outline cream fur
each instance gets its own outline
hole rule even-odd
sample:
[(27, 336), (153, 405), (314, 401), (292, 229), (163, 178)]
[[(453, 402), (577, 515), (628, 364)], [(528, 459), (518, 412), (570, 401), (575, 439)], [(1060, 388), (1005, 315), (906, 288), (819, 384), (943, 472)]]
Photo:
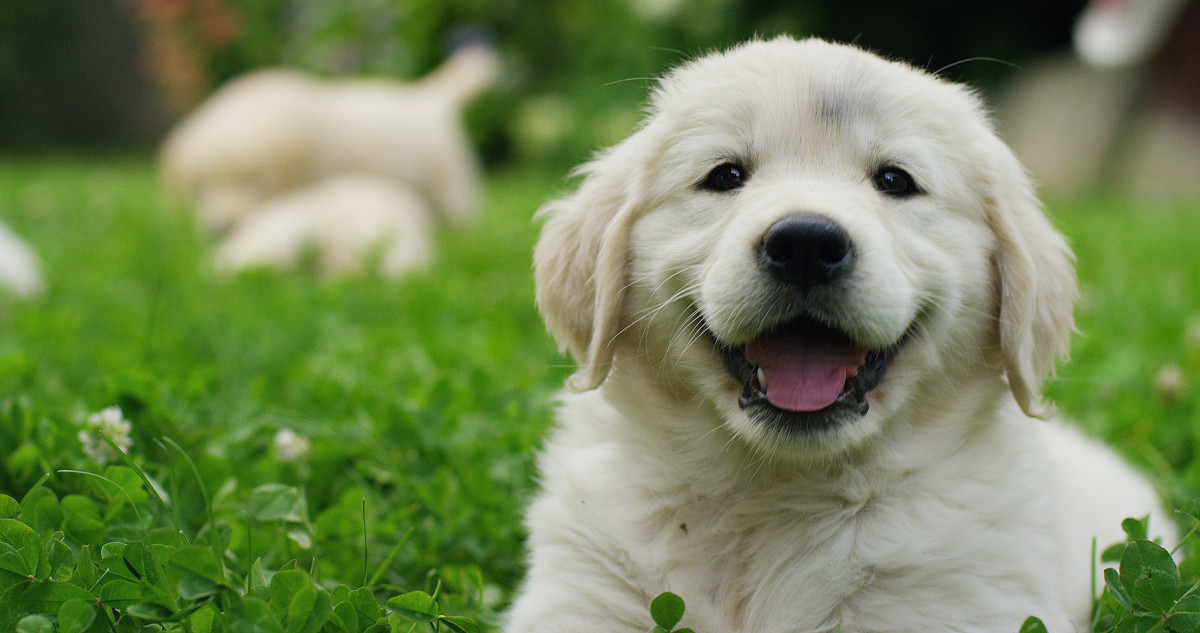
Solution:
[(466, 222), (476, 214), (479, 202), (479, 166), (460, 122), (463, 104), (494, 81), (500, 66), (494, 52), (480, 46), (461, 50), (431, 74), (412, 84), (380, 79), (319, 80), (295, 71), (267, 70), (240, 77), (222, 88), (170, 133), (162, 148), (161, 167), (168, 190), (186, 204), (195, 207), (203, 225), (215, 230), (225, 230), (270, 198), (339, 174), (358, 173), (391, 178), (417, 189), (440, 218), (457, 223)]
[[(1067, 350), (1076, 284), (1068, 245), (1045, 218), (1022, 167), (995, 135), (975, 94), (926, 73), (844, 45), (780, 38), (750, 43), (688, 63), (661, 80), (641, 129), (582, 168), (578, 192), (547, 205), (535, 259), (538, 304), (553, 335), (583, 364), (562, 399), (558, 423), (540, 458), (542, 488), (528, 512), (530, 569), (507, 626), (509, 633), (649, 630), (649, 601), (663, 590), (681, 594), (689, 607), (683, 623), (701, 633), (928, 632), (1014, 633), (1028, 615), (1038, 615), (1056, 633), (1087, 628), (1093, 537), (1102, 547), (1121, 539), (1120, 519), (1152, 513), (1152, 527), (1170, 541), (1176, 537), (1150, 485), (1108, 450), (1059, 421), (1042, 421), (1041, 382)], [(799, 212), (819, 214), (847, 228), (858, 256), (852, 278), (803, 308), (869, 346), (887, 346), (912, 331), (859, 419), (821, 431), (784, 433), (754, 421), (737, 406), (741, 387), (724, 368), (714, 340), (742, 344), (787, 313), (756, 258), (755, 246), (775, 220)], [(870, 175), (882, 162), (903, 165), (924, 193), (897, 200), (874, 190)], [(697, 187), (714, 166), (734, 159), (752, 173), (742, 189), (718, 193)]]
[(379, 177), (354, 175), (336, 177), (272, 200), (253, 212), (223, 239), (216, 252), (216, 268), (231, 271), (259, 267), (287, 268), (295, 265), (307, 246), (314, 249), (319, 270), (328, 275), (362, 272), (372, 255), (377, 255), (380, 273), (397, 276), (425, 266), (431, 258), (432, 231), (430, 214), (423, 200), (410, 187)]

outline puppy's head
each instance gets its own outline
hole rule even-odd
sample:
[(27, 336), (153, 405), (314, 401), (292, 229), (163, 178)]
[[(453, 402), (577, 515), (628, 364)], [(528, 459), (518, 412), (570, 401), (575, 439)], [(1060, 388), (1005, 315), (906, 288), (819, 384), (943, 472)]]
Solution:
[(579, 191), (545, 207), (546, 223), (534, 256), (539, 305), (552, 332), (582, 365), (570, 385), (581, 390), (599, 386), (615, 363), (649, 363), (674, 393), (705, 400), (734, 433), (757, 445), (839, 450), (865, 442), (916, 399), (954, 396), (970, 381), (998, 382), (1003, 371), (1013, 396), (1027, 413), (1041, 416), (1040, 383), (1066, 349), (1076, 286), (1067, 245), (1044, 217), (1025, 172), (1008, 148), (997, 139), (973, 93), (926, 73), (844, 45), (781, 38), (755, 42), (687, 64), (665, 77), (651, 100), (649, 116), (636, 133), (583, 167)]

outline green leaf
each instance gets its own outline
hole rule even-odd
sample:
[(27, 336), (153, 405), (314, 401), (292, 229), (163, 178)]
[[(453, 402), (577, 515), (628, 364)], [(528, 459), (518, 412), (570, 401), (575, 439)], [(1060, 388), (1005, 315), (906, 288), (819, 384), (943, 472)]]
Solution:
[(332, 588), (330, 592), (331, 601), (336, 605), (345, 602), (351, 602), (351, 591), (350, 587), (344, 584), (339, 584)]
[(1167, 621), (1160, 616), (1149, 614), (1142, 614), (1134, 618), (1134, 625), (1133, 629), (1134, 633), (1165, 633), (1166, 629)]
[(60, 503), (64, 517), (68, 518), (74, 515), (84, 516), (99, 520), (101, 517), (100, 511), (93, 500), (85, 496), (76, 494), (65, 495), (61, 500)]
[(654, 623), (670, 632), (681, 620), (685, 611), (685, 604), (683, 599), (676, 594), (669, 592), (663, 592), (653, 599), (650, 609)]
[(71, 578), (71, 582), (86, 590), (91, 590), (96, 582), (97, 576), (97, 569), (91, 558), (90, 550), (89, 546), (85, 545), (81, 549), (75, 561), (75, 566)]
[(261, 557), (256, 558), (249, 571), (248, 580), (248, 589), (256, 587), (268, 587), (262, 565)]
[(1018, 633), (1048, 633), (1044, 623), (1038, 618), (1030, 615), (1023, 623)]
[(143, 622), (131, 615), (125, 614), (120, 617), (116, 622), (115, 633), (148, 633), (154, 629), (146, 630), (143, 626)]
[(1168, 552), (1160, 546), (1148, 540), (1137, 540), (1130, 543), (1121, 559), (1119, 577), (1121, 585), (1127, 590), (1134, 604), (1154, 613), (1164, 614), (1169, 610), (1178, 594), (1180, 581), (1179, 573), (1175, 563)]
[(63, 540), (64, 535), (60, 532), (56, 532), (46, 544), (46, 558), (48, 562), (50, 576), (57, 579), (69, 579), (75, 563), (75, 556), (71, 549)]
[(115, 578), (101, 584), (99, 591), (100, 601), (104, 606), (116, 609), (122, 609), (140, 600), (141, 595), (138, 584), (127, 580)]
[[(359, 625), (358, 612), (353, 605), (349, 601), (337, 603), (333, 608), (332, 614), (329, 621), (340, 631), (344, 633), (357, 633), (360, 629)], [(346, 585), (339, 585), (335, 590), (343, 588)]]
[(306, 550), (312, 548), (312, 538), (307, 529), (297, 528), (298, 529), (288, 530), (286, 534), (288, 538), (301, 548)]
[(183, 573), (179, 578), (176, 587), (180, 597), (189, 600), (198, 600), (216, 593), (220, 590), (221, 585), (206, 577), (191, 573)]
[(291, 569), (276, 572), (272, 578), (270, 585), (270, 603), (277, 613), (282, 614), (286, 613), (296, 594), (312, 584), (308, 573), (298, 569)]
[(350, 601), (354, 606), (360, 615), (360, 620), (368, 622), (374, 622), (385, 616), (384, 608), (380, 606), (378, 601), (369, 589), (365, 587), (360, 587), (350, 593)]
[(284, 633), (284, 630), (278, 618), (266, 602), (249, 596), (245, 596), (235, 605), (226, 611), (230, 619), (230, 628), (233, 633)]
[(389, 609), (405, 619), (414, 622), (434, 622), (439, 614), (438, 604), (432, 596), (422, 591), (413, 591), (389, 599), (386, 604)]
[(105, 556), (100, 562), (99, 569), (105, 570), (105, 577), (115, 577), (135, 582), (139, 579), (137, 576), (129, 567), (123, 555), (118, 555), (114, 556)]
[(1132, 599), (1127, 591), (1120, 581), (1118, 570), (1111, 568), (1106, 568), (1103, 573), (1106, 587), (1108, 588), (1110, 594), (1120, 607), (1127, 611), (1133, 611)]
[(177, 587), (181, 596), (188, 599), (198, 599), (216, 592), (220, 587), (224, 586), (224, 569), (219, 558), (211, 549), (201, 546), (189, 546), (177, 549), (171, 554), (168, 564), (178, 575)]
[(53, 529), (60, 525), (63, 519), (62, 512), (57, 498), (52, 491), (43, 487), (35, 486), (21, 501), (22, 512), (21, 521), (35, 529)]
[(282, 520), (292, 522), (306, 522), (306, 505), (302, 494), (299, 489), (281, 484), (266, 484), (253, 489), (247, 501), (247, 510), (253, 519), (259, 521)]
[(1110, 563), (1114, 564), (1119, 562), (1121, 557), (1123, 554), (1127, 544), (1126, 542), (1118, 542), (1104, 549), (1100, 556), (1100, 561), (1104, 563)]
[(191, 626), (192, 633), (213, 633), (214, 627), (214, 623), (217, 619), (216, 611), (214, 611), (211, 602), (202, 608), (188, 616), (187, 621)]
[(19, 521), (12, 519), (0, 519), (0, 569), (10, 571), (26, 576), (34, 576), (37, 571), (41, 550), (41, 541), (36, 532), (30, 527)]
[(161, 566), (156, 557), (153, 549), (147, 547), (140, 540), (128, 544), (124, 551), (123, 556), (128, 565), (141, 580), (153, 585), (159, 584), (161, 577)]
[(1168, 621), (1174, 631), (1200, 631), (1200, 595), (1192, 594), (1179, 601), (1172, 609)]
[(127, 543), (122, 555), (129, 567), (139, 578), (147, 576), (147, 569), (151, 566), (147, 564), (147, 554), (145, 546), (141, 541), (134, 541)]
[[(18, 615), (27, 613), (31, 610), (21, 602), (20, 596), (32, 583), (31, 581), (23, 580), (11, 584), (4, 588), (0, 588), (0, 627), (10, 627), (15, 626)], [(2, 573), (11, 575), (11, 571)]]
[[(149, 496), (143, 485), (143, 478), (134, 470), (125, 466), (113, 465), (105, 469), (104, 476), (119, 487), (134, 503), (145, 501)], [(110, 494), (116, 494), (110, 488), (106, 491)], [(120, 496), (115, 499), (124, 500)], [(106, 483), (101, 480), (94, 480)]]
[(1200, 520), (1200, 498), (1194, 498), (1185, 503), (1179, 511), (1188, 515), (1195, 519)]
[(468, 618), (456, 616), (441, 616), (438, 621), (456, 633), (479, 633), (480, 627), (472, 620)]
[(78, 599), (93, 602), (97, 599), (95, 595), (81, 588), (63, 581), (34, 582), (22, 593), (21, 599), (28, 602), (32, 605), (37, 606), (39, 611), (44, 612), (56, 611), (61, 604), (69, 600)]
[(92, 625), (96, 615), (93, 605), (81, 599), (72, 599), (66, 601), (60, 606), (57, 614), (58, 618), (59, 633), (83, 633)]
[(174, 615), (173, 611), (165, 606), (160, 604), (149, 602), (138, 602), (130, 604), (124, 608), (125, 612), (141, 619), (156, 622), (171, 620)]
[(315, 587), (310, 583), (296, 592), (288, 606), (286, 633), (316, 633), (328, 620), (332, 612), (329, 596), (326, 592)]
[(49, 617), (39, 614), (33, 614), (22, 617), (18, 622), (16, 628), (16, 633), (53, 633), (54, 629), (53, 621)]
[(14, 498), (4, 494), (0, 494), (0, 518), (14, 518), (20, 515), (21, 511), (20, 505)]
[(1140, 519), (1132, 518), (1125, 518), (1122, 523), (1122, 528), (1126, 533), (1128, 541), (1148, 540), (1148, 527), (1149, 517), (1147, 516)]
[(140, 599), (140, 603), (153, 604), (158, 605), (174, 612), (178, 606), (180, 596), (174, 587), (169, 583), (150, 584), (144, 580), (139, 583)]

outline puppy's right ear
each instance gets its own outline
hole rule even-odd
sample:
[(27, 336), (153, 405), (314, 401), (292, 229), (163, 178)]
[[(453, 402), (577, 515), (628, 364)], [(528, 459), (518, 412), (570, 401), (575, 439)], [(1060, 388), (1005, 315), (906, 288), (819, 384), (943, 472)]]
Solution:
[(602, 154), (578, 170), (585, 178), (574, 194), (547, 204), (537, 214), (546, 220), (534, 254), (537, 303), (549, 329), (562, 348), (566, 348), (582, 367), (567, 383), (570, 388), (581, 392), (599, 386), (608, 374), (613, 358), (615, 338), (619, 333), (628, 273), (628, 245), (630, 230), (642, 207), (635, 135)]

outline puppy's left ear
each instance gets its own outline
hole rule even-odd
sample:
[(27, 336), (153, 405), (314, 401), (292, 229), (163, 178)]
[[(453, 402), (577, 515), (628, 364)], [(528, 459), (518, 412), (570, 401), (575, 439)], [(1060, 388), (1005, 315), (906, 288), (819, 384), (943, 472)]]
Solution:
[(1073, 308), (1078, 292), (1073, 256), (1064, 238), (1052, 225), (1044, 213), (1027, 172), (1010, 149), (996, 137), (990, 135), (985, 163), (988, 195), (988, 221), (997, 240), (996, 264), (999, 280), (999, 340), (1010, 390), (1023, 411), (1030, 416), (1045, 418), (1053, 414), (1053, 407), (1042, 402), (1040, 386), (1058, 362), (1067, 356), (1070, 335), (1073, 329)]

